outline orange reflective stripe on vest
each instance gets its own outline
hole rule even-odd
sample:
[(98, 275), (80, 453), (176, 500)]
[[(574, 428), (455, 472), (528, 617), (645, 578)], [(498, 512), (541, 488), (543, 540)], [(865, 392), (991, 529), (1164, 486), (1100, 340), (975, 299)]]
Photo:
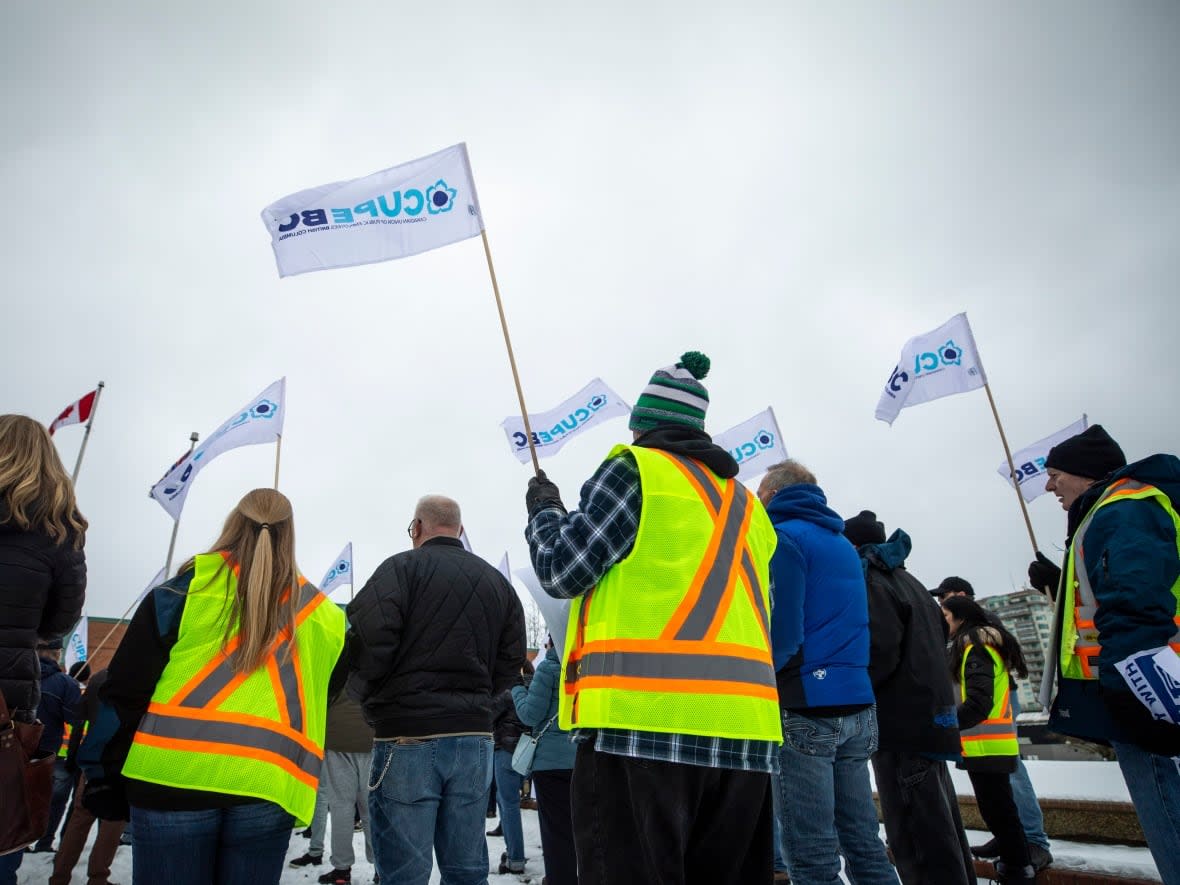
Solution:
[(706, 551), (682, 602), (665, 626), (659, 639), (584, 642), (584, 628), (589, 616), (593, 593), (585, 595), (577, 627), (577, 642), (567, 665), (564, 689), (571, 696), (579, 690), (608, 687), (637, 690), (742, 695), (778, 700), (773, 666), (764, 659), (766, 654), (744, 646), (715, 641), (728, 613), (739, 575), (745, 575), (744, 589), (759, 617), (763, 634), (769, 648), (769, 619), (763, 600), (753, 589), (759, 585), (746, 538), (756, 500), (736, 480), (721, 490), (712, 476), (696, 462), (653, 449), (678, 467), (698, 494), (715, 523)]

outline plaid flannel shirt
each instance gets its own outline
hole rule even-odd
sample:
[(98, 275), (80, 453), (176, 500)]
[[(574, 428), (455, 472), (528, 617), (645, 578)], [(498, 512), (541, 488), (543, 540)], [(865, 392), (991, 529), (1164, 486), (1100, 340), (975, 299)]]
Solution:
[[(558, 506), (543, 507), (533, 514), (525, 531), (533, 566), (542, 587), (549, 595), (559, 598), (575, 598), (595, 586), (607, 571), (630, 553), (637, 535), (642, 505), (640, 477), (635, 459), (628, 453), (605, 461), (582, 488), (579, 509), (567, 515)], [(593, 740), (596, 751), (652, 760), (711, 767), (771, 773), (778, 772), (778, 746), (775, 742), (603, 728), (575, 731), (575, 741)]]

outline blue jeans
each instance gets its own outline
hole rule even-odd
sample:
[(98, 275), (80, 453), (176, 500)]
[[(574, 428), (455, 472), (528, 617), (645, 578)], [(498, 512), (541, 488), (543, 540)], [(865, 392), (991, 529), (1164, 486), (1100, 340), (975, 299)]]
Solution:
[(525, 862), (523, 828), (520, 810), (521, 789), (523, 777), (511, 767), (512, 753), (506, 750), (498, 749), (494, 751), (494, 769), (497, 801), (509, 867), (515, 872), (523, 871)]
[(868, 761), (879, 743), (874, 706), (846, 716), (814, 717), (791, 711), (783, 710), (784, 743), (780, 751), (781, 771), (778, 781), (782, 831), (782, 851), (794, 885), (840, 885), (840, 855), (844, 854), (849, 880), (858, 885), (898, 885), (898, 879), (879, 837), (879, 828), (869, 777)]
[(1175, 759), (1150, 753), (1134, 744), (1123, 742), (1112, 742), (1121, 771), (1159, 873), (1164, 883), (1180, 882), (1180, 773)]
[(493, 744), (490, 737), (472, 735), (429, 739), (378, 740), (374, 742), (369, 800), (373, 847), (380, 879), (390, 885), (427, 885), (432, 871), (432, 847), (438, 858), (442, 885), (486, 885), (489, 868), (486, 837), (483, 830), (493, 770)]
[[(1018, 757), (1016, 770), (1010, 777), (1011, 789), (1028, 845), (1036, 845), (1048, 851), (1050, 847), (1049, 840), (1044, 830), (1043, 814), (1029, 776), (1028, 771), (1022, 758)], [(1013, 717), (1019, 716), (1021, 711), (1020, 703), (1016, 691), (1010, 694)]]
[(17, 885), (16, 873), (22, 863), (25, 852), (22, 850), (5, 855), (0, 856), (0, 885)]
[(294, 822), (293, 816), (271, 802), (253, 802), (225, 808), (190, 811), (169, 811), (132, 807), (131, 814), (134, 826), (133, 847), (133, 885), (214, 885), (265, 885), (279, 881)]

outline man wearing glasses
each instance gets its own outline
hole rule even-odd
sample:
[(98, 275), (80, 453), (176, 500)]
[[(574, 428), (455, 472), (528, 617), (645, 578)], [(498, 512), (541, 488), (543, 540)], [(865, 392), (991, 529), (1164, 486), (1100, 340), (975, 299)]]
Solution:
[(421, 498), (406, 529), (414, 549), (394, 555), (381, 564), (348, 608), (353, 672), (348, 687), (375, 732), (369, 800), (372, 840), (378, 873), (385, 882), (427, 883), (432, 869), (432, 851), (437, 855), (443, 880), (461, 885), (486, 884), (489, 864), (483, 829), (493, 761), (491, 698), (517, 683), (526, 649), (523, 610), (515, 591), (497, 569), (464, 549), (459, 505), (450, 498), (433, 495)]

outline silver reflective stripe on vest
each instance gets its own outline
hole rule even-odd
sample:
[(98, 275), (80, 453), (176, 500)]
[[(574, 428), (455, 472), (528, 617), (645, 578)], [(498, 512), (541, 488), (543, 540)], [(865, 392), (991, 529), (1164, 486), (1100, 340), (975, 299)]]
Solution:
[(237, 723), (200, 720), (149, 712), (142, 718), (137, 732), (171, 740), (186, 740), (225, 745), (231, 755), (234, 747), (258, 749), (271, 752), (284, 758), (312, 777), (318, 777), (321, 759), (292, 739), (265, 728)]
[[(968, 738), (975, 737), (1011, 737), (1015, 736), (1016, 730), (1013, 722), (988, 724), (981, 723), (974, 727), (962, 731), (961, 735)], [(1007, 711), (1010, 715), (1010, 706)]]
[(599, 676), (677, 680), (701, 680), (745, 683), (763, 686), (776, 685), (772, 664), (738, 657), (708, 654), (675, 654), (656, 652), (620, 652), (592, 652), (584, 655), (578, 660), (576, 668), (567, 668), (567, 682), (574, 683), (580, 679)]
[(751, 592), (764, 634), (769, 638), (769, 618), (757, 578), (751, 555), (747, 547), (742, 550), (741, 568)]
[(722, 504), (722, 496), (716, 487), (710, 475), (696, 462), (688, 458), (669, 455), (691, 474), (704, 491), (712, 508), (714, 516), (719, 510)]
[(736, 554), (746, 513), (751, 503), (748, 495), (742, 487), (736, 487), (728, 511), (724, 515), (725, 521), (715, 559), (711, 565), (702, 585), (697, 600), (674, 638), (682, 640), (704, 640), (720, 608), (735, 565)]

